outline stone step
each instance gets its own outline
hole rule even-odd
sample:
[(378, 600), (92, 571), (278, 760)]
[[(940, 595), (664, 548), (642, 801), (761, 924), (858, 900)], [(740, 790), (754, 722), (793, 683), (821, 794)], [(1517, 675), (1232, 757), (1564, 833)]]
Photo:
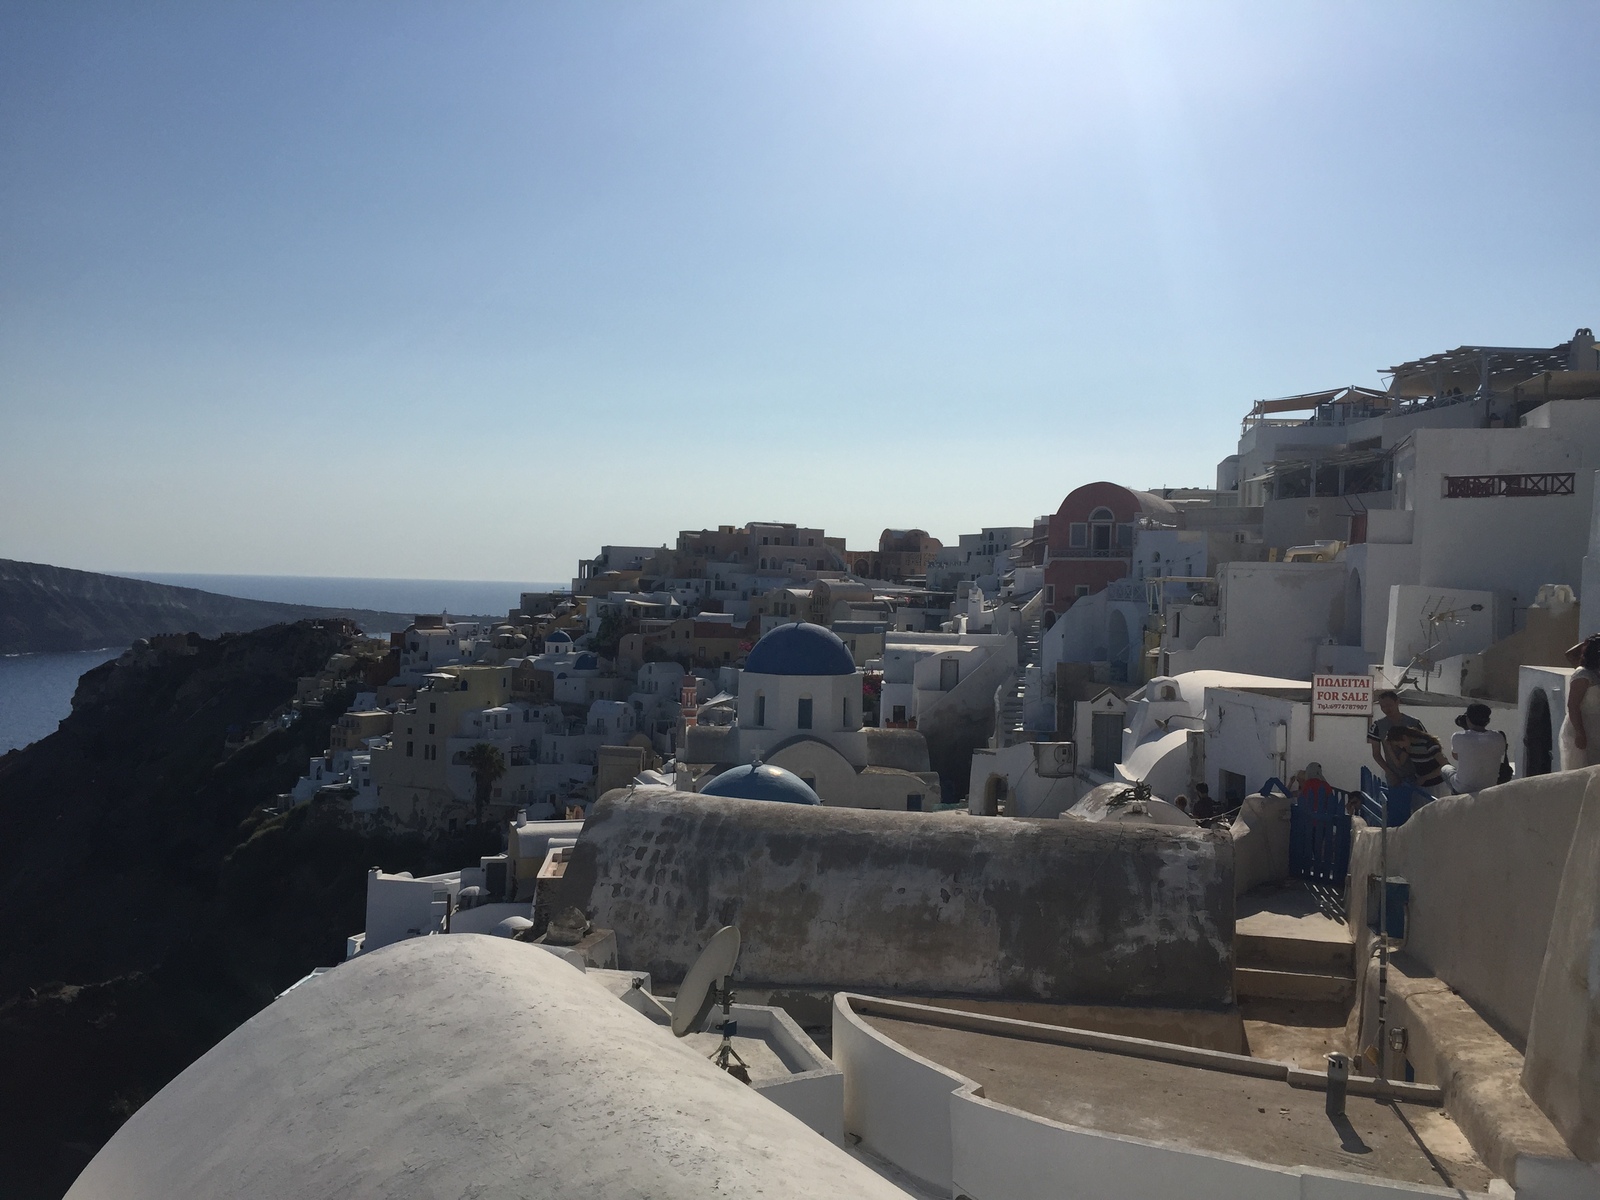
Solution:
[(1354, 995), (1354, 980), (1348, 976), (1269, 970), (1239, 966), (1235, 973), (1235, 991), (1238, 998), (1252, 998), (1335, 1002), (1348, 1003)]
[(1270, 970), (1348, 976), (1353, 974), (1353, 942), (1237, 932), (1235, 938), (1235, 953), (1237, 966)]

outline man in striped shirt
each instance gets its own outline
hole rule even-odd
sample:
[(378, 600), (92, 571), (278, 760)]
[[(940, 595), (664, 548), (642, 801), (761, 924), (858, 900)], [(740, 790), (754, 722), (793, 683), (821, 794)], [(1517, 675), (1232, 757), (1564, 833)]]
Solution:
[(1394, 774), (1401, 777), (1401, 782), (1408, 783), (1428, 793), (1430, 797), (1437, 797), (1444, 789), (1445, 754), (1441, 743), (1419, 724), (1415, 726), (1394, 726), (1388, 730), (1385, 739), (1386, 754)]

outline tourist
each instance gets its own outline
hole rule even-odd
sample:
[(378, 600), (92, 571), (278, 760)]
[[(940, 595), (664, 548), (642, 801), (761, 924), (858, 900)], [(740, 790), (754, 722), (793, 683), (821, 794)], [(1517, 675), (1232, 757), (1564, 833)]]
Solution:
[(1447, 765), (1442, 744), (1418, 723), (1414, 726), (1396, 725), (1390, 728), (1385, 740), (1386, 759), (1392, 774), (1399, 777), (1397, 781), (1410, 785), (1426, 793), (1431, 797), (1437, 797), (1444, 788), (1444, 770)]
[(1600, 658), (1600, 634), (1595, 634), (1566, 651), (1567, 661), (1578, 669), (1568, 682), (1566, 716), (1560, 731), (1560, 764), (1562, 770), (1574, 770), (1600, 763), (1600, 711)]
[(1189, 815), (1189, 801), (1186, 795), (1180, 794), (1174, 799), (1173, 804), (1178, 810), (1186, 815)]
[(1450, 776), (1452, 791), (1458, 794), (1475, 793), (1499, 782), (1502, 764), (1507, 760), (1508, 746), (1505, 734), (1486, 728), (1492, 714), (1487, 704), (1473, 703), (1468, 706), (1463, 717), (1457, 719), (1463, 730), (1451, 736), (1451, 755), (1456, 765)]
[(1210, 795), (1208, 786), (1204, 783), (1197, 783), (1194, 789), (1196, 794), (1191, 806), (1191, 816), (1198, 822), (1212, 820), (1216, 815), (1216, 804)]
[(1401, 713), (1398, 692), (1390, 689), (1378, 693), (1376, 700), (1382, 715), (1371, 724), (1367, 739), (1373, 760), (1385, 774), (1387, 782), (1395, 784), (1407, 781), (1410, 772), (1396, 769), (1404, 764), (1405, 759), (1395, 760), (1387, 754), (1388, 736), (1394, 728), (1424, 729), (1419, 719)]

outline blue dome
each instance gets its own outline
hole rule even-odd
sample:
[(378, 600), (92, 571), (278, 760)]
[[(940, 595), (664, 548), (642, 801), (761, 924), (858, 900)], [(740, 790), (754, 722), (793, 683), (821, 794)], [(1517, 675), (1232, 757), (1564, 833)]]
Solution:
[(584, 652), (577, 655), (573, 665), (573, 670), (599, 670), (599, 664), (597, 656), (589, 652)]
[(856, 667), (851, 653), (839, 637), (830, 630), (815, 624), (796, 622), (775, 628), (762, 637), (751, 651), (743, 669), (756, 674), (791, 676), (831, 676), (855, 674)]
[(570, 643), (572, 639), (566, 632), (558, 629), (550, 632), (546, 635), (545, 640), (546, 644), (555, 643), (559, 643), (563, 644)]
[(810, 805), (820, 805), (821, 801), (811, 787), (790, 771), (771, 765), (758, 763), (734, 767), (716, 776), (701, 789), (702, 794), (731, 798)]

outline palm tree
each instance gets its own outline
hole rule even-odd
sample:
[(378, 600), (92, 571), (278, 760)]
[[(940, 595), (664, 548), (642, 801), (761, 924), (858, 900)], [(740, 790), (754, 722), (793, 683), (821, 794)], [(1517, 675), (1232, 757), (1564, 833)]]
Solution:
[(484, 808), (491, 798), (494, 786), (506, 773), (506, 764), (500, 751), (494, 746), (484, 741), (474, 745), (466, 752), (465, 761), (473, 777), (475, 817), (481, 821)]

